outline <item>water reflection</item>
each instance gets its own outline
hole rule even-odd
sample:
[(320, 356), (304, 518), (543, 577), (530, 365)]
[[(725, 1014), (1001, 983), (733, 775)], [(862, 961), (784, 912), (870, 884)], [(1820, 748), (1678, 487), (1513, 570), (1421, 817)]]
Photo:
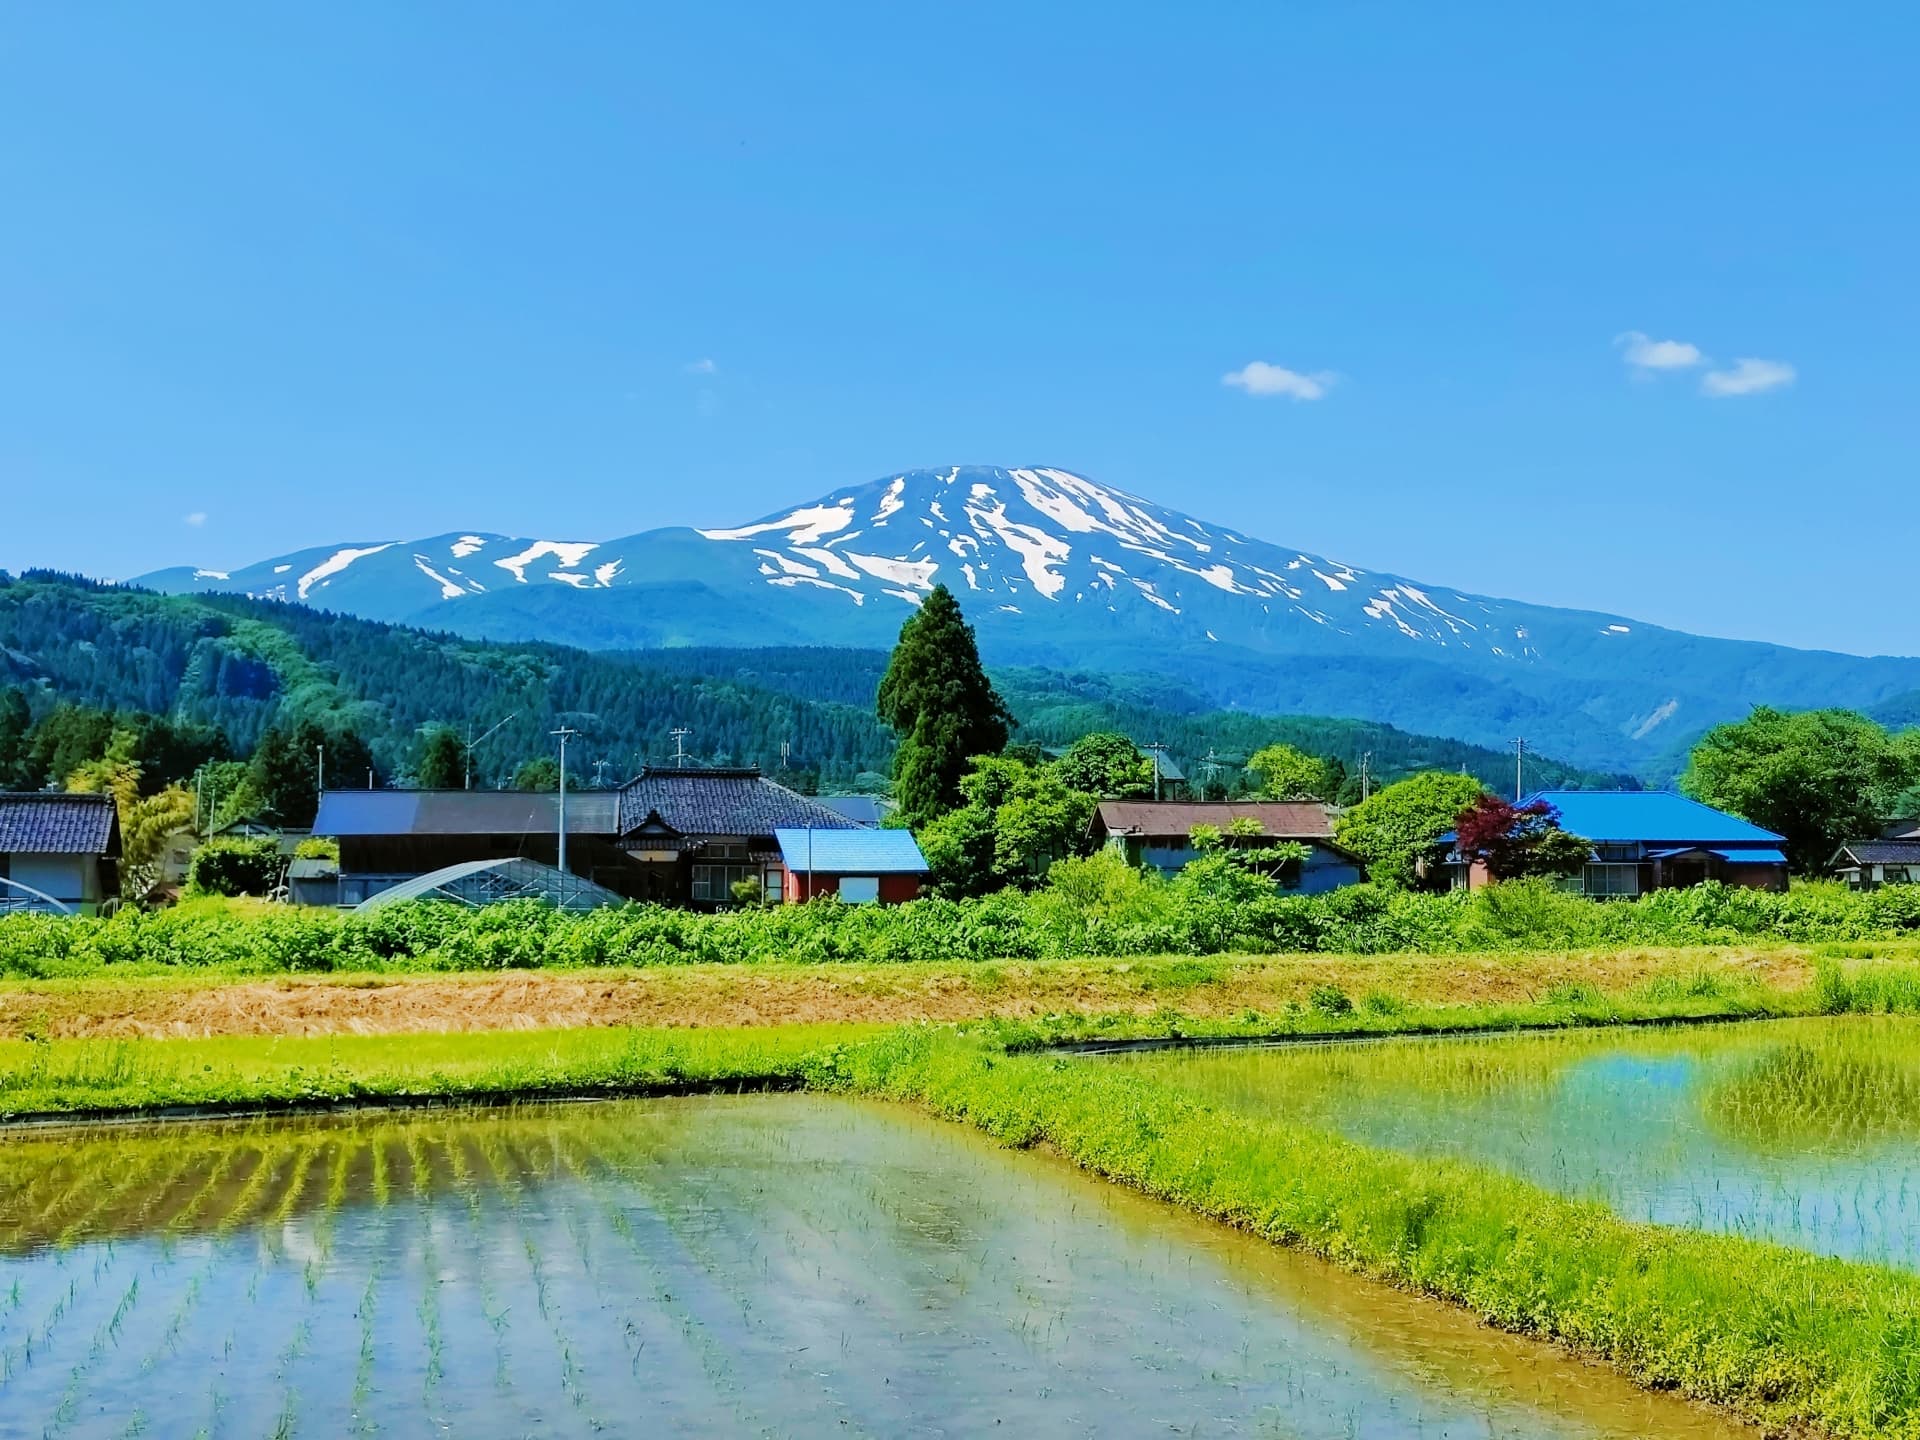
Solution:
[(1838, 1017), (1647, 1033), (1611, 1031), (1152, 1055), (1117, 1060), (1228, 1106), (1321, 1125), (1390, 1149), (1479, 1160), (1570, 1195), (1601, 1200), (1627, 1217), (1753, 1235), (1827, 1254), (1920, 1267), (1920, 1048), (1920, 1021), (1896, 1018)]
[(606, 1434), (765, 1435), (1186, 1434), (1431, 1437), (1716, 1435), (1742, 1431), (1430, 1304), (1378, 1289), (1085, 1177), (1046, 1157), (1002, 1152), (967, 1131), (884, 1106), (780, 1096), (8, 1136), (0, 1154), (0, 1430), (77, 1436), (440, 1433), (479, 1437)]

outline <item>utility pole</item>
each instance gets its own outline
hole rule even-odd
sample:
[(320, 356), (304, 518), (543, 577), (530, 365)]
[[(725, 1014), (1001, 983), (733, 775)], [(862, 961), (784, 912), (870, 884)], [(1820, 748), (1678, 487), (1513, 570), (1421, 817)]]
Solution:
[(684, 739), (693, 733), (690, 729), (683, 727), (676, 727), (669, 732), (675, 740), (675, 751), (674, 760), (676, 768), (685, 768)]
[(563, 874), (567, 872), (566, 769), (566, 752), (568, 741), (580, 732), (571, 728), (564, 726), (550, 733), (559, 739), (559, 780), (557, 852), (558, 868)]
[(1162, 766), (1161, 761), (1166, 747), (1163, 743), (1155, 742), (1144, 747), (1153, 764), (1154, 790), (1154, 798), (1157, 803), (1162, 799)]
[(317, 801), (324, 793), (324, 747), (316, 744), (316, 797)]
[(489, 738), (506, 724), (517, 717), (518, 712), (514, 712), (474, 739), (471, 719), (467, 724), (467, 738), (464, 750), (464, 788), (468, 790), (472, 789), (473, 753), (476, 746)]
[(1371, 751), (1365, 751), (1361, 758), (1361, 771), (1362, 799), (1363, 803), (1370, 798), (1370, 791), (1371, 775), (1370, 771), (1371, 761)]
[(1524, 796), (1523, 781), (1523, 763), (1526, 741), (1523, 737), (1517, 737), (1514, 742), (1516, 755), (1515, 782), (1515, 804), (1519, 803)]
[(594, 761), (594, 788), (599, 789), (604, 788), (604, 778), (606, 770), (610, 767), (611, 761), (604, 759)]

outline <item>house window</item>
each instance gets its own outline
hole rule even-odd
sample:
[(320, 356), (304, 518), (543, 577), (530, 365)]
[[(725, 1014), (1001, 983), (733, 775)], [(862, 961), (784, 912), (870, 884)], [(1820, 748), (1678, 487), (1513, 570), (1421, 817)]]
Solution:
[(1638, 866), (1629, 864), (1588, 864), (1584, 869), (1582, 889), (1585, 894), (1592, 897), (1629, 897), (1639, 894)]
[(692, 867), (690, 893), (691, 899), (697, 902), (716, 903), (729, 903), (735, 901), (732, 886), (742, 880), (761, 881), (761, 867), (748, 864), (697, 864)]
[(780, 903), (784, 897), (783, 883), (784, 879), (784, 870), (778, 866), (770, 866), (763, 872), (762, 883), (763, 898), (770, 903)]
[(838, 892), (839, 900), (851, 904), (865, 904), (876, 903), (879, 898), (879, 881), (877, 876), (844, 876), (839, 881)]
[(1631, 843), (1610, 843), (1595, 845), (1595, 858), (1597, 862), (1608, 863), (1632, 862), (1637, 859), (1637, 846)]

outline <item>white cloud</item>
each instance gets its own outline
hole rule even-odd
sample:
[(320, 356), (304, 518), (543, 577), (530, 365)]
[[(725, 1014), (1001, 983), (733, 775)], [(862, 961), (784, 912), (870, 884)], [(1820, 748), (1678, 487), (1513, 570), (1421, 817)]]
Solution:
[(717, 372), (717, 364), (711, 357), (703, 357), (687, 364), (684, 368), (686, 373), (700, 375), (711, 375)]
[(1701, 378), (1701, 393), (1717, 398), (1734, 397), (1760, 393), (1792, 384), (1797, 377), (1795, 367), (1785, 362), (1746, 357), (1736, 358), (1731, 368), (1710, 371)]
[(1256, 360), (1222, 377), (1222, 384), (1242, 390), (1250, 396), (1286, 396), (1297, 401), (1311, 401), (1323, 398), (1339, 377), (1333, 372), (1324, 371), (1306, 374), (1266, 362)]
[(208, 518), (207, 512), (198, 511), (187, 514), (183, 518), (183, 522), (187, 525), (196, 528), (204, 526)]
[(1660, 371), (1692, 368), (1706, 362), (1706, 357), (1698, 347), (1688, 342), (1668, 339), (1659, 341), (1640, 331), (1629, 331), (1615, 337), (1615, 345), (1621, 348), (1625, 362), (1636, 371)]

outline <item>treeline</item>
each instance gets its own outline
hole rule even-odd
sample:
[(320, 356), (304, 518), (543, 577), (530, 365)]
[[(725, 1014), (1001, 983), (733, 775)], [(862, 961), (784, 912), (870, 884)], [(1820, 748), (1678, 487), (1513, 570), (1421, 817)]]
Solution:
[(1920, 933), (1920, 886), (1855, 893), (1833, 885), (1808, 885), (1780, 894), (1710, 885), (1601, 906), (1537, 882), (1514, 882), (1476, 891), (1432, 894), (1367, 885), (1311, 896), (1284, 894), (1254, 872), (1222, 865), (1164, 880), (1103, 854), (1058, 865), (1049, 885), (960, 901), (925, 898), (898, 907), (846, 906), (831, 900), (707, 915), (640, 904), (576, 916), (527, 901), (476, 909), (412, 902), (363, 913), (279, 908), (247, 916), (208, 902), (157, 912), (124, 911), (108, 920), (20, 915), (0, 918), (0, 975), (47, 979), (129, 967), (160, 969), (211, 967), (254, 973), (405, 970), (489, 970), (557, 966), (654, 966), (696, 963), (985, 961), (1089, 957), (1297, 953), (1363, 954), (1575, 949), (1617, 945), (1735, 944), (1760, 938), (1813, 943), (1885, 940)]

